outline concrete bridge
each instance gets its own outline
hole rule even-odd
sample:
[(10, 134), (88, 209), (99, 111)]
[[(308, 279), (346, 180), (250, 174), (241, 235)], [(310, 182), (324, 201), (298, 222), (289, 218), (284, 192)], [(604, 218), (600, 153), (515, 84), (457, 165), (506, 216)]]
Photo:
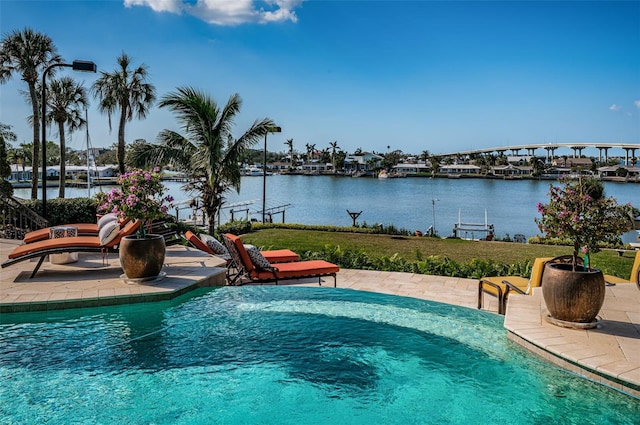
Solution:
[(464, 155), (491, 154), (495, 153), (500, 154), (510, 153), (513, 156), (520, 156), (520, 151), (526, 151), (526, 156), (535, 156), (536, 150), (541, 149), (546, 150), (546, 156), (548, 160), (554, 158), (556, 150), (563, 148), (573, 150), (573, 157), (581, 157), (583, 149), (592, 148), (599, 150), (599, 161), (607, 161), (609, 154), (609, 149), (620, 149), (625, 151), (625, 165), (631, 165), (632, 159), (636, 157), (636, 151), (640, 151), (640, 143), (612, 143), (590, 142), (565, 142), (563, 143), (532, 144), (507, 146), (455, 152), (437, 155), (440, 156), (455, 156)]

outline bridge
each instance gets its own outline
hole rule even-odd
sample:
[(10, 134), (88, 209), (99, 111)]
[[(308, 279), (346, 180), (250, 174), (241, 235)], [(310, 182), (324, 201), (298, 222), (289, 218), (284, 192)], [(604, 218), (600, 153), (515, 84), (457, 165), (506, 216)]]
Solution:
[(591, 142), (564, 142), (562, 143), (532, 144), (507, 146), (461, 151), (437, 155), (440, 156), (451, 156), (487, 154), (504, 154), (509, 151), (513, 156), (520, 156), (520, 151), (526, 151), (528, 156), (535, 156), (535, 151), (539, 149), (546, 149), (546, 156), (548, 160), (555, 157), (555, 151), (561, 148), (567, 148), (573, 150), (573, 158), (582, 156), (582, 150), (589, 148), (599, 149), (599, 161), (607, 161), (609, 154), (609, 149), (620, 149), (625, 151), (625, 164), (630, 165), (631, 161), (636, 155), (636, 150), (640, 151), (640, 143), (613, 143)]

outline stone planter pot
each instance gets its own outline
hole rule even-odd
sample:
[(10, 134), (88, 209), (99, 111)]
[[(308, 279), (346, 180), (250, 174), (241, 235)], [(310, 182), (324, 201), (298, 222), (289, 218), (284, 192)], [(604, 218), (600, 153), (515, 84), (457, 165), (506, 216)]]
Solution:
[[(551, 263), (546, 265), (542, 280), (542, 290), (544, 299), (551, 318), (551, 322), (562, 326), (586, 328), (595, 326), (595, 319), (604, 302), (605, 292), (605, 281), (602, 273), (599, 269), (584, 270), (579, 266), (577, 271), (572, 271), (572, 265), (564, 263)], [(573, 322), (577, 326), (570, 326)]]
[(160, 273), (165, 260), (166, 248), (163, 235), (147, 234), (145, 238), (140, 238), (136, 235), (124, 236), (120, 242), (119, 257), (121, 265), (125, 274), (128, 279), (151, 279), (157, 277)]

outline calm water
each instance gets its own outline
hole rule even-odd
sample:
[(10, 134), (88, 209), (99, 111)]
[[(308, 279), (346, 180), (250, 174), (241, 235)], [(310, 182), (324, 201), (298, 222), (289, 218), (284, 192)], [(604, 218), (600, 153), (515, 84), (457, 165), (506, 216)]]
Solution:
[[(346, 210), (361, 212), (358, 223), (394, 225), (399, 228), (424, 231), (435, 222), (435, 228), (441, 236), (449, 236), (460, 215), (462, 222), (484, 223), (486, 210), (488, 222), (494, 224), (498, 238), (519, 233), (529, 237), (539, 233), (533, 219), (538, 216), (535, 204), (548, 201), (547, 193), (550, 181), (464, 179), (441, 179), (413, 178), (380, 180), (376, 179), (321, 176), (291, 176), (276, 175), (267, 177), (267, 208), (290, 204), (286, 211), (285, 221), (293, 223), (336, 225), (347, 226), (353, 223)], [(240, 194), (232, 192), (227, 195), (227, 202), (256, 201), (249, 206), (253, 218), (261, 219), (263, 177), (243, 177)], [(620, 204), (630, 202), (636, 207), (640, 206), (640, 185), (609, 182), (605, 184), (606, 195), (615, 197)], [(167, 186), (176, 200), (190, 200), (193, 196), (180, 190), (182, 183), (167, 182)], [(86, 189), (67, 189), (68, 197), (87, 195)], [(16, 195), (29, 198), (29, 189), (16, 190)], [(57, 197), (57, 188), (50, 188), (47, 193), (48, 198)], [(636, 237), (635, 232), (625, 235), (625, 242), (634, 241)], [(223, 223), (231, 218), (227, 208), (222, 215)], [(274, 215), (274, 221), (282, 222), (282, 215)], [(182, 210), (181, 217), (188, 216), (189, 210)], [(92, 193), (99, 189), (93, 188)]]
[(485, 312), (415, 299), (341, 289), (281, 287), (223, 287), (169, 302), (27, 314), (5, 314), (0, 320), (0, 423), (97, 424), (133, 423), (140, 424), (479, 424), (638, 424), (640, 401), (547, 365), (507, 340), (501, 317)]

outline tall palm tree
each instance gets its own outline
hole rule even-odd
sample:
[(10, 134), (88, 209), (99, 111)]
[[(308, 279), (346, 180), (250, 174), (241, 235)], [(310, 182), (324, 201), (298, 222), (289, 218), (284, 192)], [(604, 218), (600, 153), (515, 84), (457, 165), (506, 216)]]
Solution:
[[(38, 189), (38, 176), (40, 141), (40, 123), (39, 104), (36, 87), (39, 77), (39, 73), (52, 64), (61, 62), (61, 57), (57, 54), (57, 50), (51, 38), (27, 28), (21, 31), (16, 30), (4, 36), (0, 43), (0, 84), (7, 82), (15, 74), (19, 74), (22, 80), (26, 82), (28, 86), (29, 97), (32, 108), (32, 118), (33, 136), (31, 198), (36, 200)], [(54, 68), (49, 74), (53, 75)]]
[(93, 84), (92, 91), (99, 100), (99, 110), (108, 115), (109, 126), (111, 130), (111, 116), (116, 110), (120, 111), (118, 130), (118, 144), (117, 155), (119, 170), (121, 174), (125, 172), (125, 123), (133, 120), (134, 116), (143, 120), (156, 99), (154, 86), (147, 82), (148, 68), (143, 64), (134, 69), (130, 69), (132, 58), (123, 52), (121, 56), (117, 58), (119, 68), (111, 73), (101, 72), (101, 76)]
[(294, 160), (293, 143), (293, 139), (288, 139), (285, 143), (285, 144), (289, 149), (289, 154), (291, 163), (290, 168), (291, 169), (293, 169), (294, 165)]
[(330, 142), (329, 147), (331, 150), (331, 161), (334, 172), (335, 172), (336, 168), (336, 164), (335, 159), (337, 151), (341, 149), (340, 148), (337, 141), (332, 141), (334, 142)]
[(158, 136), (158, 144), (149, 144), (144, 148), (128, 152), (132, 163), (138, 166), (171, 163), (179, 169), (187, 171), (192, 177), (191, 182), (186, 185), (185, 189), (199, 191), (208, 219), (209, 233), (213, 234), (216, 217), (224, 200), (224, 194), (232, 188), (239, 192), (241, 176), (240, 158), (245, 151), (263, 138), (274, 125), (273, 120), (266, 118), (254, 122), (250, 128), (236, 140), (231, 133), (234, 118), (239, 113), (242, 102), (238, 94), (232, 95), (222, 109), (214, 100), (203, 92), (190, 87), (182, 87), (162, 98), (159, 104), (160, 108), (168, 108), (175, 113), (184, 134), (165, 129)]
[(47, 90), (47, 103), (50, 110), (48, 115), (45, 119), (47, 123), (55, 122), (58, 128), (60, 151), (60, 167), (59, 198), (64, 198), (65, 194), (66, 164), (66, 155), (65, 124), (70, 133), (85, 126), (86, 122), (82, 115), (83, 109), (88, 106), (87, 94), (85, 89), (82, 84), (75, 81), (70, 77), (64, 77), (60, 79), (51, 81)]

